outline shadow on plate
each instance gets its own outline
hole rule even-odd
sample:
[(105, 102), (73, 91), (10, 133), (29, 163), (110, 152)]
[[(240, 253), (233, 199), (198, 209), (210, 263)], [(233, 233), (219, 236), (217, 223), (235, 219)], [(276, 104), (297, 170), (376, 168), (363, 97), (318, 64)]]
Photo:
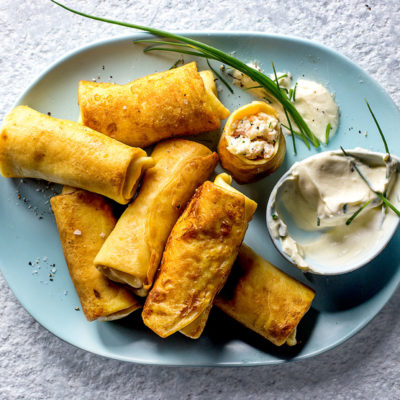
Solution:
[(142, 339), (156, 347), (158, 354), (169, 353), (194, 353), (205, 348), (212, 350), (214, 361), (226, 351), (225, 346), (233, 342), (241, 342), (258, 350), (284, 360), (289, 360), (297, 356), (302, 350), (309, 338), (318, 319), (319, 312), (314, 309), (310, 309), (299, 325), (297, 332), (298, 345), (292, 347), (285, 345), (278, 347), (274, 345), (260, 335), (247, 328), (214, 307), (211, 313), (205, 329), (200, 339), (194, 340), (186, 337), (180, 333), (176, 333), (165, 339), (159, 337), (144, 325), (138, 312), (124, 319), (98, 325), (98, 332), (101, 339), (106, 346), (115, 348), (122, 347), (134, 342), (140, 342)]
[(231, 318), (220, 310), (215, 307), (211, 311), (209, 320), (203, 334), (209, 341), (218, 348), (222, 348), (227, 344), (233, 341), (240, 341), (260, 351), (282, 359), (288, 360), (297, 356), (306, 344), (318, 319), (319, 312), (314, 309), (310, 309), (304, 317), (298, 327), (296, 336), (298, 344), (294, 346), (289, 346), (285, 344), (279, 347), (274, 345), (260, 335)]

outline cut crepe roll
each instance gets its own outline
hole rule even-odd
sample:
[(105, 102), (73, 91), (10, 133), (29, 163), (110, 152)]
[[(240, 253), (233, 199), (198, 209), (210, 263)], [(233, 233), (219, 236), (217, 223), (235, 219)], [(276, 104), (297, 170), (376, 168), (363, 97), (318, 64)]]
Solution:
[[(214, 184), (236, 193), (243, 195), (245, 199), (245, 218), (249, 223), (255, 211), (257, 206), (255, 202), (231, 186), (232, 178), (231, 176), (225, 173), (222, 173), (217, 176), (214, 181)], [(183, 334), (193, 339), (196, 339), (200, 337), (204, 329), (208, 319), (209, 314), (211, 310), (213, 304), (211, 302), (209, 306), (204, 310), (202, 314), (191, 323), (179, 331)]]
[(55, 217), (64, 254), (70, 275), (80, 300), (83, 312), (89, 321), (98, 320), (104, 321), (118, 319), (126, 316), (141, 307), (140, 302), (125, 288), (110, 281), (94, 267), (93, 261), (97, 253), (114, 227), (116, 222), (110, 204), (102, 196), (79, 189), (64, 187), (62, 194), (51, 198), (51, 204)]
[(96, 257), (95, 266), (112, 280), (130, 285), (139, 296), (146, 296), (153, 282), (153, 278), (161, 260), (163, 250), (171, 230), (197, 187), (201, 185), (210, 175), (218, 162), (218, 156), (206, 147), (196, 142), (179, 139), (171, 139), (158, 144), (152, 153), (152, 157), (156, 163), (155, 167), (148, 170), (145, 174), (139, 194), (121, 216), (115, 228)]
[(128, 203), (135, 193), (140, 178), (145, 170), (154, 165), (153, 161), (142, 149), (130, 147), (93, 130), (71, 121), (57, 119), (40, 113), (26, 106), (18, 106), (6, 116), (0, 134), (0, 172), (4, 177), (19, 178), (36, 178), (80, 188), (106, 196), (122, 204)]
[(278, 169), (282, 163), (284, 159), (286, 151), (286, 142), (281, 130), (278, 112), (272, 107), (265, 102), (255, 101), (240, 108), (232, 113), (226, 124), (218, 146), (218, 151), (221, 161), (222, 166), (231, 173), (235, 180), (239, 183), (247, 183), (252, 182), (272, 173)]
[(220, 120), (227, 118), (229, 112), (218, 99), (213, 75), (211, 71), (198, 72), (196, 63), (192, 62), (181, 67), (143, 77), (124, 85), (81, 81), (79, 85), (79, 104), (81, 112), (80, 120), (85, 125), (131, 146), (145, 147), (161, 140), (177, 136), (198, 134), (202, 132), (215, 130), (220, 128)]
[[(250, 219), (255, 210), (256, 206), (254, 202), (252, 213), (247, 210), (245, 196), (238, 192), (233, 192), (208, 181), (198, 189), (185, 210), (173, 228), (166, 244), (159, 273), (145, 303), (142, 315), (143, 320), (146, 325), (161, 337), (166, 337), (186, 327), (198, 318), (207, 319), (208, 312), (216, 294), (220, 291), (228, 276), (246, 231)], [(198, 337), (199, 333), (191, 326), (186, 334), (193, 337)]]
[(255, 253), (251, 248), (242, 244), (236, 261), (226, 284), (214, 301), (215, 305), (230, 316), (267, 339), (275, 345), (280, 346), (285, 343), (292, 345), (296, 345), (296, 328), (303, 317), (310, 307), (315, 295), (313, 290), (287, 275)]

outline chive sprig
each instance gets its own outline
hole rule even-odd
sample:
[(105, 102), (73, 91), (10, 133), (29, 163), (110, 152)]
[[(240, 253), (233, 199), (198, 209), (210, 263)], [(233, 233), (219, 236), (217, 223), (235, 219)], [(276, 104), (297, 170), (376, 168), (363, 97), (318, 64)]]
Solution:
[[(145, 52), (154, 51), (160, 51), (175, 52), (208, 59), (218, 61), (240, 71), (258, 83), (280, 102), (285, 112), (288, 117), (289, 127), (291, 127), (290, 117), (298, 127), (300, 135), (305, 137), (316, 147), (320, 147), (320, 143), (289, 98), (288, 93), (281, 89), (278, 83), (266, 75), (241, 61), (231, 55), (205, 43), (177, 34), (155, 28), (95, 16), (78, 11), (64, 5), (54, 0), (50, 1), (68, 11), (86, 18), (112, 24), (135, 29), (147, 32), (159, 37), (171, 40), (150, 39), (135, 41), (139, 43), (149, 43), (151, 46), (144, 50)], [(290, 129), (293, 137), (294, 137), (293, 129)], [(294, 148), (295, 154), (297, 150)]]

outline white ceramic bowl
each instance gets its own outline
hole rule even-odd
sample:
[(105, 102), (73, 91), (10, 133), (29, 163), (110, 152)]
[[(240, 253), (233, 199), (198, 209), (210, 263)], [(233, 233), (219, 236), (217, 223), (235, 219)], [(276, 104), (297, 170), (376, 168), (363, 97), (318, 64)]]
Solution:
[[(391, 239), (399, 225), (400, 218), (391, 218), (378, 241), (366, 251), (347, 262), (336, 262), (332, 258), (325, 264), (306, 256), (304, 258), (309, 268), (305, 271), (322, 275), (335, 275), (347, 273), (355, 270), (367, 264), (377, 256), (386, 246)], [(279, 189), (282, 183), (292, 172), (294, 165), (281, 178), (274, 187), (269, 198), (266, 211), (266, 217), (267, 227), (273, 243), (283, 257), (296, 266), (296, 264), (293, 259), (283, 251), (280, 237), (275, 237), (271, 229), (272, 215), (277, 212), (275, 209), (276, 199), (279, 194)], [(279, 213), (280, 218), (287, 226), (289, 234), (297, 241), (301, 244), (306, 238), (310, 240), (310, 232), (299, 229), (291, 217), (289, 213)], [(382, 162), (382, 153), (370, 152), (359, 148), (352, 150), (347, 150), (347, 153), (361, 158), (367, 154), (370, 159), (376, 160), (377, 163)], [(393, 203), (399, 208), (400, 201), (399, 184), (397, 183), (397, 188), (393, 188), (390, 198)], [(400, 157), (392, 156), (393, 160), (397, 162), (397, 182), (400, 180)], [(306, 159), (307, 160), (316, 159), (327, 153), (319, 153)], [(342, 154), (341, 149), (333, 152), (337, 154)]]

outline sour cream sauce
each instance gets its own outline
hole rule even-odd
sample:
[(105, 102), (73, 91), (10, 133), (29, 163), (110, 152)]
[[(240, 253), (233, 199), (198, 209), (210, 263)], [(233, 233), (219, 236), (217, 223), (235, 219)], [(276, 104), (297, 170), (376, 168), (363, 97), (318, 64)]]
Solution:
[[(340, 268), (348, 269), (364, 258), (374, 255), (374, 251), (398, 222), (398, 216), (391, 210), (383, 207), (380, 199), (366, 184), (354, 168), (354, 162), (376, 191), (387, 194), (396, 207), (400, 204), (399, 163), (393, 159), (387, 160), (384, 154), (374, 153), (361, 149), (356, 149), (351, 152), (355, 157), (347, 157), (339, 151), (325, 152), (294, 164), (286, 177), (271, 194), (271, 208), (274, 214), (269, 223), (269, 229), (273, 237), (280, 240), (283, 252), (301, 269), (319, 273), (340, 273)], [(347, 226), (346, 222), (364, 203), (371, 201), (367, 207)]]
[[(278, 80), (280, 87), (288, 89), (296, 87), (294, 106), (295, 106), (313, 133), (322, 143), (326, 143), (326, 131), (328, 124), (330, 124), (329, 139), (333, 136), (338, 128), (339, 118), (339, 109), (332, 94), (322, 85), (314, 81), (303, 79), (297, 80), (297, 85), (293, 85), (291, 73), (287, 73), (277, 72), (278, 78), (284, 75), (288, 75), (279, 79)], [(245, 88), (255, 97), (265, 100), (279, 112), (280, 119), (288, 127), (288, 122), (281, 104), (268, 92), (264, 89), (259, 87), (259, 84), (238, 70), (234, 70), (233, 73), (235, 85)], [(249, 63), (248, 65), (260, 71), (260, 67), (255, 63)], [(293, 129), (298, 129), (292, 120)], [(274, 79), (272, 75), (269, 78)]]

